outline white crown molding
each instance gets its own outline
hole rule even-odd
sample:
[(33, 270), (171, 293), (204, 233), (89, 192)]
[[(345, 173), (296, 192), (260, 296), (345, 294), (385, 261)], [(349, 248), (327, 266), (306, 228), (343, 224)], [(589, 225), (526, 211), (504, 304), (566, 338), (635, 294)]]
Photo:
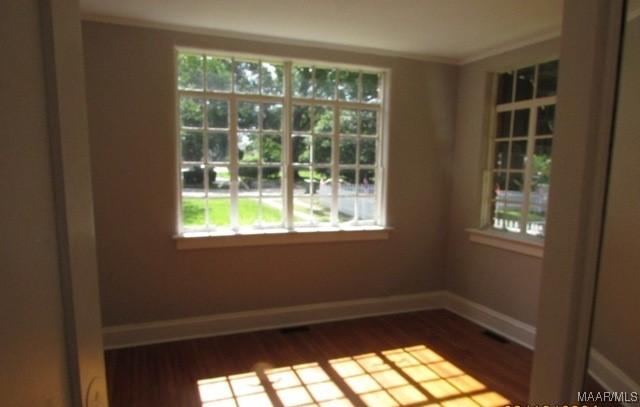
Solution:
[(81, 17), (83, 21), (86, 21), (119, 25), (165, 30), (194, 34), (214, 36), (218, 37), (269, 43), (317, 48), (366, 54), (389, 57), (403, 58), (427, 62), (439, 63), (453, 65), (458, 65), (458, 59), (397, 51), (387, 50), (378, 48), (346, 45), (305, 40), (293, 39), (271, 36), (246, 33), (202, 27), (195, 27), (130, 18), (84, 13)]
[(458, 61), (458, 65), (464, 65), (485, 59), (494, 56), (528, 46), (536, 44), (553, 39), (561, 37), (561, 32), (558, 28), (554, 30), (528, 38), (523, 40), (519, 40), (493, 47)]
[[(457, 65), (465, 65), (507, 52), (546, 41), (561, 37), (561, 29), (556, 29), (545, 33), (522, 40), (512, 42), (488, 49), (468, 57), (461, 59), (456, 62)], [(630, 10), (627, 15), (627, 22), (629, 22), (639, 17), (640, 17), (640, 8), (634, 10)]]

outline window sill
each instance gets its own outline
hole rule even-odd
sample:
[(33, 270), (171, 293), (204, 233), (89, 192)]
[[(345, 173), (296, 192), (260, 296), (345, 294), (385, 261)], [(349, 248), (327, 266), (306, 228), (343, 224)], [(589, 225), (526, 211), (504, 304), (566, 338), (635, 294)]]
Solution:
[(216, 233), (186, 233), (175, 236), (176, 248), (182, 250), (229, 247), (275, 245), (357, 241), (384, 240), (388, 239), (391, 228), (372, 226), (365, 227), (341, 228), (303, 228), (291, 230), (283, 229), (262, 230), (220, 234)]
[(514, 236), (508, 233), (490, 230), (485, 230), (470, 228), (465, 230), (469, 233), (469, 240), (472, 242), (486, 245), (538, 258), (542, 258), (544, 253), (544, 242), (538, 239), (519, 236)]

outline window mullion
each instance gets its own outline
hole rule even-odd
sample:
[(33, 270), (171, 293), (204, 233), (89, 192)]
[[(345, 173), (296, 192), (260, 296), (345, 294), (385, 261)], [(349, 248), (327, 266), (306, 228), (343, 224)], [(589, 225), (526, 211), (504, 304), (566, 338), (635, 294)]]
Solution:
[(285, 62), (284, 67), (285, 90), (283, 108), (284, 115), (282, 128), (283, 132), (283, 136), (282, 140), (283, 146), (283, 154), (284, 174), (283, 181), (285, 193), (284, 205), (285, 217), (285, 227), (291, 230), (294, 226), (293, 203), (293, 190), (294, 186), (292, 158), (292, 145), (291, 134), (292, 112), (292, 62)]
[[(339, 118), (339, 108), (335, 107), (333, 110), (333, 124), (332, 145), (331, 172), (332, 176), (331, 187), (331, 223), (333, 226), (337, 226), (339, 222), (338, 208), (339, 198), (338, 200), (339, 188), (339, 145), (340, 141)], [(336, 86), (336, 93), (337, 91), (337, 84)]]
[(211, 229), (210, 221), (209, 194), (209, 178), (208, 155), (208, 107), (207, 100), (206, 97), (203, 101), (203, 130), (201, 131), (202, 143), (202, 159), (204, 188), (205, 218), (205, 225), (207, 230)]
[[(229, 98), (230, 124), (229, 140), (230, 170), (230, 206), (231, 226), (232, 230), (237, 231), (239, 228), (238, 203), (238, 181), (239, 175), (238, 152), (237, 118), (237, 99), (235, 95), (231, 95)], [(235, 82), (235, 77), (232, 81)]]
[(522, 228), (521, 233), (526, 235), (529, 215), (529, 210), (530, 192), (532, 183), (533, 169), (533, 156), (535, 141), (535, 137), (537, 118), (537, 108), (531, 108), (528, 132), (528, 137), (524, 178), (525, 180), (523, 194), (522, 217)]

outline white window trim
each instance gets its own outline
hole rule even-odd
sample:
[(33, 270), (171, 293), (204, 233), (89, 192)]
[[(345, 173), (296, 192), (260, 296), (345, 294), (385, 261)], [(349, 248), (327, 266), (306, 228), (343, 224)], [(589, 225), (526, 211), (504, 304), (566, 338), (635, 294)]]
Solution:
[[(508, 104), (496, 105), (498, 78), (499, 73), (490, 74), (492, 85), (488, 113), (489, 114), (486, 150), (488, 150), (487, 159), (483, 172), (482, 183), (481, 228), (466, 228), (470, 242), (482, 244), (535, 257), (542, 258), (544, 253), (544, 238), (530, 235), (526, 233), (526, 221), (519, 233), (510, 232), (505, 230), (494, 229), (491, 224), (491, 182), (494, 169), (493, 167), (495, 150), (493, 146), (497, 114), (502, 111), (514, 111), (525, 108), (531, 108), (527, 138), (526, 167), (521, 172), (530, 176), (534, 146), (530, 139), (537, 122), (537, 107), (553, 104), (557, 106), (557, 95), (520, 101), (514, 101)], [(528, 212), (531, 177), (526, 177), (524, 187), (523, 210)], [(539, 65), (546, 62), (536, 62), (535, 67), (535, 76), (537, 80)], [(524, 65), (513, 68), (514, 74), (520, 69), (528, 65)], [(515, 100), (516, 86), (515, 82), (512, 91)], [(548, 136), (543, 138), (554, 138), (555, 134)], [(558, 59), (557, 55), (548, 60)], [(535, 95), (537, 85), (533, 88)]]
[[(293, 190), (285, 187), (283, 193), (284, 217), (284, 228), (231, 229), (218, 232), (197, 232), (183, 231), (181, 221), (181, 178), (180, 167), (182, 158), (179, 135), (175, 137), (177, 145), (176, 152), (176, 226), (177, 233), (173, 236), (177, 249), (195, 249), (223, 247), (322, 242), (381, 240), (388, 239), (391, 228), (387, 224), (388, 180), (389, 108), (391, 69), (386, 67), (359, 65), (335, 62), (300, 59), (270, 55), (236, 52), (227, 50), (205, 49), (181, 46), (175, 46), (174, 51), (174, 107), (176, 135), (180, 134), (180, 120), (179, 113), (180, 95), (189, 91), (178, 91), (178, 53), (183, 52), (199, 53), (204, 55), (265, 60), (281, 60), (285, 68), (284, 77), (286, 90), (291, 88), (291, 66), (295, 63), (379, 72), (382, 78), (381, 89), (382, 103), (377, 105), (379, 130), (377, 154), (377, 202), (378, 224), (347, 225), (308, 227), (296, 227), (292, 224), (293, 214)], [(334, 100), (299, 99), (292, 96), (290, 92), (284, 92), (283, 110), (290, 109), (294, 99), (310, 105), (344, 105), (358, 109), (363, 108), (371, 108), (375, 106), (357, 102), (353, 103)], [(288, 120), (284, 120), (282, 131), (283, 143), (283, 158), (291, 149), (290, 124)], [(288, 183), (293, 183), (293, 163), (288, 160), (283, 162), (283, 179)], [(337, 155), (338, 148), (333, 147), (331, 171), (337, 175), (339, 166)], [(337, 183), (333, 182), (333, 200), (337, 202)], [(230, 141), (230, 159), (234, 158), (235, 145)], [(240, 95), (240, 97), (260, 99), (263, 95)], [(339, 131), (335, 130), (332, 136), (335, 147), (336, 137), (339, 141)], [(334, 114), (334, 129), (338, 121), (339, 116)], [(237, 209), (232, 201), (232, 217)], [(235, 122), (235, 118), (230, 110), (230, 120)], [(235, 101), (236, 96), (233, 91), (231, 95)], [(332, 204), (332, 219), (335, 211)], [(206, 92), (196, 92), (205, 96)]]
[(187, 233), (174, 236), (177, 249), (184, 250), (214, 248), (252, 246), (277, 245), (357, 241), (388, 240), (392, 228), (376, 226), (358, 226), (349, 228), (322, 227), (289, 229), (281, 228), (275, 229), (259, 229), (236, 232), (230, 231), (226, 234), (220, 233)]
[(469, 239), (471, 242), (490, 246), (538, 258), (543, 258), (544, 254), (544, 241), (538, 238), (532, 237), (525, 237), (519, 234), (515, 234), (496, 230), (486, 229), (469, 228), (465, 230), (469, 235)]

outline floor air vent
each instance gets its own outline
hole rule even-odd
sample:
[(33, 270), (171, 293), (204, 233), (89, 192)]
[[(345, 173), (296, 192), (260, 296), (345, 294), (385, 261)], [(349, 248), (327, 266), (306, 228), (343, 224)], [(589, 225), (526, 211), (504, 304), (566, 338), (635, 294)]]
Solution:
[(298, 333), (307, 332), (311, 329), (307, 326), (296, 326), (292, 327), (281, 328), (279, 331), (284, 334)]
[(508, 339), (492, 331), (488, 330), (484, 330), (483, 333), (486, 336), (498, 342), (505, 344), (510, 342)]

